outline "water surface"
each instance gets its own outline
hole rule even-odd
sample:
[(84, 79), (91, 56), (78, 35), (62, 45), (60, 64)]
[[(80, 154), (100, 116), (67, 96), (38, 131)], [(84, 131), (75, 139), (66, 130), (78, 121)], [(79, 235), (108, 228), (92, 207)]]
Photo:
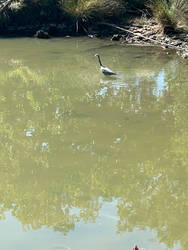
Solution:
[[(107, 41), (83, 38), (72, 38), (44, 40), (27, 39), (1, 39), (0, 76), (0, 226), (1, 235), (0, 249), (7, 250), (108, 250), (122, 250), (131, 249), (135, 243), (147, 250), (168, 249), (187, 249), (188, 229), (188, 111), (188, 63), (182, 60), (173, 52), (154, 47), (121, 46)], [(95, 53), (101, 54), (103, 63), (118, 73), (116, 77), (105, 77), (100, 72)]]

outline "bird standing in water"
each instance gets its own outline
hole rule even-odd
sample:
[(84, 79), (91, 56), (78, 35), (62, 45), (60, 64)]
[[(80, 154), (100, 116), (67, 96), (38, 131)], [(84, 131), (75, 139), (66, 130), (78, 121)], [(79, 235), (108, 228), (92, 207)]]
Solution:
[(98, 57), (98, 59), (99, 63), (101, 72), (105, 75), (117, 75), (117, 73), (106, 67), (102, 65), (102, 64), (99, 54), (94, 55)]

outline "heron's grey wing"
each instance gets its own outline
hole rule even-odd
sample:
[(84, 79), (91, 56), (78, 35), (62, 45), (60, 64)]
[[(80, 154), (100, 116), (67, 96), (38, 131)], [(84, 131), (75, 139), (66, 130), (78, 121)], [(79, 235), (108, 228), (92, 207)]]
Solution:
[(106, 67), (101, 67), (101, 70), (103, 74), (108, 75), (115, 75), (117, 74), (108, 68)]

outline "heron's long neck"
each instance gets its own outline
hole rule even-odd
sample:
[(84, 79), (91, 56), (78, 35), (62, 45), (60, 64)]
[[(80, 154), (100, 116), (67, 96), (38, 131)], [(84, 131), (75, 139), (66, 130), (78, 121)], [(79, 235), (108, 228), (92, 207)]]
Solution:
[(98, 58), (100, 66), (103, 66), (99, 55), (98, 54)]

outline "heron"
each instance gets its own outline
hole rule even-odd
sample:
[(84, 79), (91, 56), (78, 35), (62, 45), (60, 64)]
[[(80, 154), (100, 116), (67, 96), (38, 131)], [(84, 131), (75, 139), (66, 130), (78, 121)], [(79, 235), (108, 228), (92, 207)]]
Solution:
[(105, 75), (116, 75), (118, 74), (107, 67), (102, 65), (102, 64), (99, 54), (94, 55), (98, 57), (98, 59), (99, 63), (101, 72)]

